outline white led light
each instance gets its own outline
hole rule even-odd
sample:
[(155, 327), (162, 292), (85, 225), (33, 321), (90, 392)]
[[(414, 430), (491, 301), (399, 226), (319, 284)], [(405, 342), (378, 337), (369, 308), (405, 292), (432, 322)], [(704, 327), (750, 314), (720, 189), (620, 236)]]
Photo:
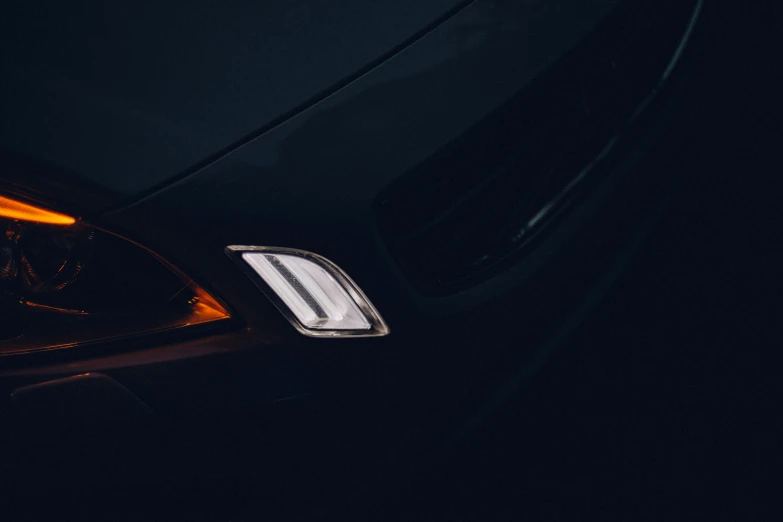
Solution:
[(231, 246), (226, 249), (230, 256), (241, 259), (243, 265), (252, 269), (252, 273), (258, 275), (268, 288), (260, 285), (300, 332), (313, 336), (375, 336), (387, 334), (389, 330), (378, 313), (366, 297), (350, 278), (335, 265), (322, 257), (307, 252), (290, 249), (265, 247)]

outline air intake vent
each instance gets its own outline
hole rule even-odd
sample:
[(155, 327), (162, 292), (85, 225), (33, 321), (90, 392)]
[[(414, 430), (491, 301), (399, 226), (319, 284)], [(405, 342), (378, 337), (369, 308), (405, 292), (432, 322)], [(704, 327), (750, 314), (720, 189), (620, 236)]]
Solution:
[(429, 295), (447, 295), (488, 278), (524, 252), (523, 246), (566, 204), (616, 138), (644, 102), (653, 94), (677, 51), (693, 17), (696, 1), (641, 0), (624, 2), (580, 44), (500, 108), (420, 168), (406, 176), (379, 197), (376, 212), (381, 232), (401, 268), (422, 293)]

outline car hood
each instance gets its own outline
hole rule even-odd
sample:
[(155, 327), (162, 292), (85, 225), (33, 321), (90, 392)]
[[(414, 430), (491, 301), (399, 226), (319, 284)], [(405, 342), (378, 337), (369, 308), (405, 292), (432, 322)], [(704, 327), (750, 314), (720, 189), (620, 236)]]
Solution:
[(13, 52), (3, 58), (4, 81), (0, 87), (4, 118), (0, 139), (3, 168), (0, 177), (46, 197), (99, 210), (130, 201), (176, 177), (190, 173), (361, 74), (470, 2), (457, 0), (291, 0), (284, 2), (199, 0), (177, 5), (171, 2), (109, 2), (89, 8), (46, 0), (39, 2), (16, 2), (5, 11), (1, 29)]

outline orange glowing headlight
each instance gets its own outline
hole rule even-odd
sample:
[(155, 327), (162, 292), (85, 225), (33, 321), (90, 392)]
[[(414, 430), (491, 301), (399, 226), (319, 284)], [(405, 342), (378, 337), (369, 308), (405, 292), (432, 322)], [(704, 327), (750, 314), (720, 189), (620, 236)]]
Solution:
[(56, 225), (71, 225), (77, 221), (72, 217), (44, 209), (23, 202), (17, 201), (0, 195), (0, 217), (9, 219)]
[(165, 260), (141, 246), (112, 233), (67, 216), (6, 197), (0, 196), (0, 306), (0, 356), (33, 351), (50, 350), (150, 335), (172, 330), (207, 325), (230, 318), (227, 309), (219, 301)]

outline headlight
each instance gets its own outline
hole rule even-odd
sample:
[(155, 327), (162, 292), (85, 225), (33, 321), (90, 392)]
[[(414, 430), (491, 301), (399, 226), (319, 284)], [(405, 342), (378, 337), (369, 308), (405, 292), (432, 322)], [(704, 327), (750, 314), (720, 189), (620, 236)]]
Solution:
[(232, 245), (226, 248), (226, 253), (235, 260), (246, 273), (288, 319), (291, 324), (302, 334), (313, 337), (373, 337), (389, 335), (390, 329), (367, 297), (350, 277), (334, 263), (314, 253), (288, 248)]
[(219, 302), (169, 263), (143, 247), (109, 232), (70, 217), (5, 197), (0, 196), (0, 303), (0, 355), (64, 348), (150, 334), (228, 319), (230, 314)]

